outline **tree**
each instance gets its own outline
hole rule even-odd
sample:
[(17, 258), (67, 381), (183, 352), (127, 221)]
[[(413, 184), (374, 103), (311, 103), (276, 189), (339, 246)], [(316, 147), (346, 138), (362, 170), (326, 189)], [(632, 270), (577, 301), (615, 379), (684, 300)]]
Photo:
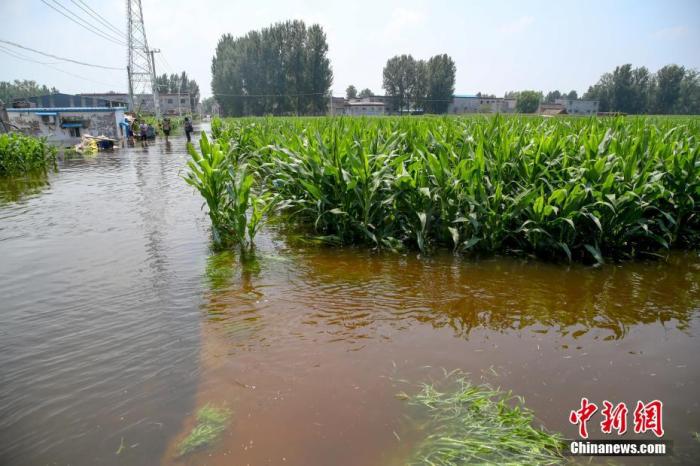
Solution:
[(0, 100), (4, 102), (9, 107), (14, 99), (24, 98), (57, 93), (60, 91), (54, 87), (49, 88), (45, 85), (39, 86), (34, 80), (14, 80), (13, 82), (5, 81), (0, 82)]
[(372, 91), (368, 88), (366, 88), (359, 92), (359, 98), (363, 98), (372, 97), (373, 95)]
[(562, 96), (561, 92), (557, 90), (553, 91), (548, 92), (544, 99), (545, 104), (546, 103), (551, 104), (555, 103), (555, 99), (560, 99)]
[(354, 85), (349, 85), (346, 90), (346, 97), (348, 100), (351, 99), (356, 99), (357, 97), (357, 90)]
[(589, 87), (588, 91), (584, 94), (583, 98), (589, 100), (599, 100), (599, 110), (605, 112), (611, 111), (612, 101), (612, 82), (613, 78), (611, 73), (604, 73), (596, 84)]
[(411, 55), (401, 55), (389, 59), (386, 64), (383, 71), (383, 86), (388, 96), (394, 97), (392, 105), (392, 111), (401, 111), (408, 108), (410, 104), (409, 99), (412, 95), (416, 77), (416, 62)]
[(565, 97), (571, 100), (577, 100), (578, 98), (578, 94), (576, 90), (571, 90)]
[(446, 54), (432, 56), (428, 61), (427, 66), (427, 112), (441, 114), (446, 113), (449, 104), (452, 99), (454, 92), (456, 69), (455, 64), (451, 57)]
[(426, 103), (426, 99), (428, 95), (428, 80), (429, 82), (428, 65), (424, 60), (418, 60), (415, 64), (415, 74), (413, 82), (413, 86), (410, 92), (410, 99), (413, 104), (413, 109), (418, 109), (425, 110)]
[(542, 93), (532, 90), (519, 91), (517, 98), (516, 111), (520, 113), (532, 113), (536, 112), (540, 102), (542, 99)]
[(327, 108), (327, 97), (333, 77), (328, 56), (328, 46), (326, 36), (322, 28), (315, 24), (307, 28), (303, 21), (288, 21), (274, 24), (259, 31), (250, 31), (244, 36), (235, 38), (229, 34), (221, 36), (212, 61), (212, 92), (219, 103), (225, 115), (302, 114), (324, 114)]
[(656, 86), (654, 104), (654, 110), (656, 113), (663, 114), (673, 113), (678, 105), (678, 101), (681, 94), (681, 85), (685, 76), (685, 68), (674, 64), (665, 66), (657, 71), (655, 82)]
[(328, 45), (326, 35), (321, 26), (314, 24), (307, 30), (307, 70), (308, 72), (307, 83), (310, 87), (312, 93), (307, 112), (313, 114), (323, 114), (326, 112), (327, 104), (326, 96), (330, 90), (333, 80), (333, 74), (328, 56)]
[(695, 114), (700, 113), (700, 74), (695, 70), (687, 70), (681, 83), (679, 99), (674, 110), (675, 113), (682, 114)]

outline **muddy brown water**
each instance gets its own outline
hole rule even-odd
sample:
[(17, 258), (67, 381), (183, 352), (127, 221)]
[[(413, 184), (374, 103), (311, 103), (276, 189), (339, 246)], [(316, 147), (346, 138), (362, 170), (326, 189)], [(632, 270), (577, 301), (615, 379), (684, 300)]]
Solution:
[[(180, 178), (186, 159), (182, 137), (169, 142), (64, 160), (45, 186), (32, 180), (25, 190), (18, 181), (0, 183), (0, 465), (52, 464), (221, 465), (404, 465), (422, 435), (408, 419), (407, 405), (394, 394), (442, 377), (443, 370), (464, 370), (474, 382), (486, 382), (523, 396), (541, 424), (570, 438), (577, 435), (567, 416), (584, 395), (593, 401), (663, 400), (665, 438), (673, 441), (674, 456), (653, 460), (657, 464), (694, 464), (700, 457), (700, 443), (692, 435), (700, 429), (700, 339), (700, 258), (693, 252), (671, 254), (667, 260), (612, 264), (597, 268), (551, 264), (515, 258), (459, 259), (445, 253), (426, 258), (415, 255), (377, 254), (354, 248), (327, 248), (302, 244), (270, 225), (258, 236), (256, 253), (245, 257), (229, 252), (213, 254), (208, 247), (208, 225), (199, 199)], [(193, 426), (196, 410), (208, 403), (229, 408), (233, 414), (227, 430), (211, 448), (178, 458), (177, 446)], [(652, 461), (615, 458), (617, 464), (646, 464)], [(602, 438), (596, 417), (589, 426), (595, 438)]]

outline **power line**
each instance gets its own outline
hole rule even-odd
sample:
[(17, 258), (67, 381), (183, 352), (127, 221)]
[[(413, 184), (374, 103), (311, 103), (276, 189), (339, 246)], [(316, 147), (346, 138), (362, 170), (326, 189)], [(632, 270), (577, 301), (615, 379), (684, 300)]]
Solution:
[(46, 56), (52, 58), (85, 66), (110, 70), (116, 70), (121, 71), (124, 69), (122, 68), (105, 66), (101, 65), (97, 65), (79, 61), (73, 59), (61, 57), (41, 51), (6, 40), (0, 39), (0, 43), (3, 43), (26, 50)]
[[(69, 16), (63, 15), (65, 16), (82, 27), (110, 41), (119, 45), (125, 45), (124, 41), (118, 34), (116, 35), (108, 30), (102, 30), (97, 27), (69, 8), (65, 6), (57, 0), (52, 0), (52, 2), (66, 12), (74, 17), (74, 19)], [(45, 0), (41, 1), (48, 5)]]
[(17, 59), (34, 63), (40, 64), (59, 72), (66, 74), (75, 78), (91, 82), (105, 86), (110, 86), (108, 87), (117, 86), (113, 83), (107, 83), (94, 80), (57, 68), (50, 65), (53, 63), (42, 62), (28, 58), (25, 58), (5, 48), (0, 46), (0, 52), (3, 52)]
[(75, 1), (76, 0), (71, 0), (72, 3), (105, 26), (109, 28), (120, 36), (124, 36), (124, 33), (95, 11), (88, 5), (81, 0)]
[(89, 30), (107, 38), (113, 42), (121, 45), (125, 45), (125, 41), (122, 33), (118, 32), (115, 35), (111, 30), (102, 28), (98, 25), (93, 24), (90, 19), (86, 20), (82, 16), (66, 6), (65, 6), (57, 0), (52, 0), (52, 2), (68, 13), (75, 17), (79, 21), (86, 26)]
[[(83, 22), (80, 22), (50, 4), (45, 0), (41, 0), (45, 5), (51, 8), (65, 17), (71, 21), (77, 24), (83, 28), (97, 35), (118, 45), (125, 46), (125, 43), (110, 36), (98, 30), (84, 21), (84, 20), (76, 15), (75, 16)], [(55, 4), (72, 14), (74, 14), (69, 10), (55, 0), (52, 0)]]
[(44, 62), (33, 59), (19, 53), (0, 45), (0, 51), (3, 51), (7, 54), (16, 58), (30, 62), (45, 65), (57, 64), (60, 62)]
[(305, 93), (293, 94), (231, 94), (214, 92), (213, 95), (216, 96), (239, 97), (249, 97), (253, 98), (268, 97), (295, 97), (303, 96), (324, 95), (327, 93), (323, 92)]

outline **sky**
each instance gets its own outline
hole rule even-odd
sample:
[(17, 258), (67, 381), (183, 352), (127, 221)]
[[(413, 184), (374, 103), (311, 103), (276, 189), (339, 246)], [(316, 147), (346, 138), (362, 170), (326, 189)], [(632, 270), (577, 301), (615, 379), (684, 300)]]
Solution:
[[(648, 67), (652, 72), (671, 62), (700, 70), (700, 0), (554, 0), (387, 1), (279, 0), (230, 1), (200, 0), (142, 0), (144, 21), (149, 46), (163, 51), (156, 59), (156, 71), (170, 73), (184, 70), (199, 83), (203, 98), (211, 95), (211, 61), (217, 42), (224, 32), (237, 36), (290, 18), (320, 24), (327, 34), (334, 78), (333, 95), (342, 96), (350, 84), (382, 94), (382, 70), (388, 58), (398, 54), (411, 54), (417, 59), (447, 52), (457, 65), (455, 93), (460, 94), (488, 93), (502, 96), (507, 90), (576, 90), (581, 94), (603, 74), (624, 63)], [(79, 7), (80, 0), (0, 0), (0, 38), (59, 56), (95, 64), (126, 68), (127, 48), (111, 42), (70, 21), (46, 4), (89, 18)], [(68, 93), (127, 91), (126, 71), (97, 69), (59, 61), (0, 43), (0, 81), (31, 79)], [(126, 30), (126, 4), (124, 0), (82, 0), (120, 30)], [(6, 54), (7, 49), (20, 54), (24, 59)], [(28, 63), (27, 58), (49, 64)]]

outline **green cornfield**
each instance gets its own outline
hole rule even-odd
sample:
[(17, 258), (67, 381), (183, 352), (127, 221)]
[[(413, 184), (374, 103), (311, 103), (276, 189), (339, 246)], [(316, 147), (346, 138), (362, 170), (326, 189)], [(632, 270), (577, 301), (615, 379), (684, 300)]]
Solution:
[(0, 176), (18, 175), (30, 172), (44, 171), (48, 168), (56, 166), (56, 155), (57, 149), (49, 144), (43, 139), (27, 136), (20, 133), (7, 133), (5, 134), (0, 134)]
[(380, 249), (433, 251), (448, 248), (460, 254), (503, 253), (529, 254), (548, 259), (602, 263), (606, 257), (617, 259), (659, 254), (671, 248), (695, 248), (700, 238), (700, 119), (692, 117), (549, 118), (512, 116), (476, 117), (296, 118), (256, 118), (216, 120), (212, 123), (213, 142), (203, 137), (199, 152), (192, 148), (187, 179), (206, 199), (217, 245), (236, 243), (250, 245), (263, 217), (275, 212), (310, 235), (337, 244), (361, 244)]

